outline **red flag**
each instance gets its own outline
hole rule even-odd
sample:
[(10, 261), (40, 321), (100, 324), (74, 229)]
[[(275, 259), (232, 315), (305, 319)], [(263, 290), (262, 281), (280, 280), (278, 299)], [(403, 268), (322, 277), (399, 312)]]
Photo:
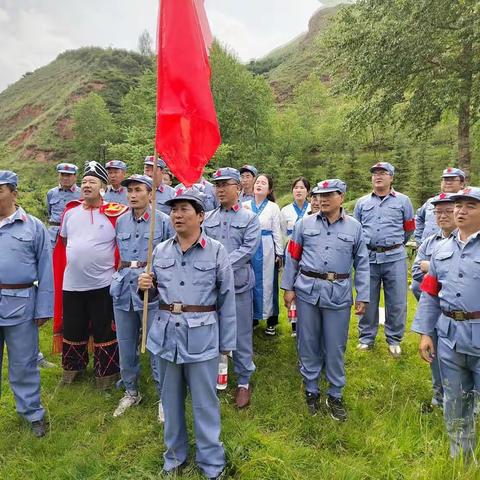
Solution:
[(158, 30), (157, 89), (157, 118), (155, 146), (160, 157), (164, 159), (172, 173), (186, 186), (190, 186), (200, 178), (204, 167), (213, 156), (221, 141), (217, 117), (210, 87), (210, 69), (206, 46), (209, 33), (208, 24), (204, 10), (203, 1), (195, 0), (161, 0)]

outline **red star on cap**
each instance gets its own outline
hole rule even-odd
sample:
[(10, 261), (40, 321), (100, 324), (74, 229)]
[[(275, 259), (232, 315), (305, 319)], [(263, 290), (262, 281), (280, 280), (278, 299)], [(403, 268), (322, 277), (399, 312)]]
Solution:
[(181, 188), (179, 188), (176, 193), (176, 196), (178, 196), (182, 194), (183, 193), (183, 189)]
[(322, 184), (322, 185), (323, 188), (327, 188), (329, 186), (329, 182), (328, 181), (324, 181)]
[(384, 165), (380, 162), (375, 165), (377, 167), (381, 167)]
[(453, 171), (454, 170), (450, 167), (448, 168), (447, 169), (448, 174), (449, 173)]
[(444, 193), (442, 193), (439, 195), (439, 199), (443, 199), (447, 197), (448, 196)]
[(471, 192), (471, 188), (466, 188), (461, 191), (461, 192), (465, 194), (469, 194)]
[(214, 176), (216, 177), (221, 176), (221, 170), (219, 169), (215, 172)]

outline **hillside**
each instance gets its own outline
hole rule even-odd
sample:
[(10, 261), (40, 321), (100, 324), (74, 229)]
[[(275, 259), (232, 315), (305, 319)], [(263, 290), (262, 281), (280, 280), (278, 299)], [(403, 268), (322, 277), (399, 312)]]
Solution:
[(72, 137), (71, 118), (72, 105), (92, 91), (99, 92), (105, 99), (111, 111), (115, 113), (119, 111), (121, 99), (140, 75), (150, 64), (150, 60), (136, 53), (118, 50), (89, 47), (63, 53), (53, 62), (32, 72), (25, 74), (23, 78), (0, 93), (0, 142), (4, 142), (17, 159), (42, 161), (66, 159), (69, 153), (69, 141)]
[(283, 101), (291, 95), (293, 88), (306, 78), (313, 72), (317, 73), (322, 79), (329, 80), (321, 72), (319, 66), (321, 53), (317, 44), (317, 40), (325, 31), (330, 21), (342, 6), (332, 7), (319, 9), (310, 19), (307, 32), (297, 37), (288, 43), (275, 49), (263, 58), (250, 62), (248, 67), (252, 72), (265, 75), (272, 86), (279, 100)]

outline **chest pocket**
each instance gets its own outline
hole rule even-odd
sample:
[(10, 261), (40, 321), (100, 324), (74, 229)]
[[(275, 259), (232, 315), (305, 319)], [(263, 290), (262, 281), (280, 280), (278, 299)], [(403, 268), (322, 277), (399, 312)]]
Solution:
[(473, 278), (479, 279), (480, 277), (480, 256), (477, 256), (477, 258), (474, 258), (473, 261), (473, 269), (472, 267)]
[(173, 279), (174, 274), (175, 258), (156, 258), (153, 265), (157, 281), (159, 288), (167, 288), (169, 284)]
[(395, 222), (401, 224), (403, 223), (403, 211), (400, 205), (391, 205), (386, 208), (384, 214), (387, 217), (383, 220), (388, 222), (393, 220)]
[(309, 247), (314, 248), (318, 248), (319, 246), (321, 235), (320, 236), (320, 231), (315, 229), (306, 229), (303, 231), (304, 243), (304, 249)]
[(448, 275), (450, 269), (451, 261), (453, 255), (453, 251), (440, 251), (434, 256), (437, 279), (444, 282)]
[(346, 234), (342, 233), (338, 233), (337, 238), (336, 247), (335, 245), (336, 250), (342, 251), (346, 253), (350, 253), (353, 251), (354, 237), (351, 235)]
[(372, 202), (371, 204), (366, 204), (362, 206), (361, 211), (361, 221), (362, 223), (369, 220), (373, 220), (375, 213), (375, 206)]
[(130, 244), (131, 233), (125, 232), (119, 232), (116, 237), (117, 238), (117, 242), (120, 253), (121, 258), (126, 258), (128, 253), (129, 244)]
[(193, 263), (194, 268), (192, 282), (194, 285), (206, 287), (213, 287), (216, 277), (216, 266), (215, 262), (198, 261)]
[(212, 220), (214, 221), (206, 221), (203, 226), (205, 228), (207, 235), (208, 235), (213, 238), (218, 239), (219, 233), (220, 222), (216, 220)]
[(26, 232), (24, 233), (12, 233), (11, 236), (13, 240), (12, 245), (12, 249), (14, 252), (15, 258), (22, 263), (30, 264), (34, 263), (35, 259), (34, 244), (33, 236)]

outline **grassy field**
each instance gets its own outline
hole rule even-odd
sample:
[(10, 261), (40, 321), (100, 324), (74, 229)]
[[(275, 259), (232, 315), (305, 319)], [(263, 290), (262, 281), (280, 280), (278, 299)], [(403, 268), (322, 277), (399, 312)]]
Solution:
[[(257, 370), (253, 380), (253, 404), (248, 410), (239, 412), (232, 405), (235, 385), (231, 377), (228, 391), (221, 394), (223, 427), (222, 438), (226, 446), (229, 478), (242, 479), (426, 479), (480, 479), (480, 473), (472, 467), (451, 463), (448, 457), (448, 446), (441, 413), (421, 414), (421, 404), (431, 396), (428, 367), (418, 360), (416, 335), (407, 333), (403, 358), (395, 362), (389, 355), (382, 337), (372, 352), (360, 353), (355, 350), (357, 339), (356, 322), (353, 316), (347, 355), (347, 384), (345, 396), (349, 411), (349, 420), (339, 425), (324, 413), (310, 418), (305, 407), (301, 380), (296, 367), (295, 347), (283, 314), (280, 334), (276, 339), (264, 338), (262, 330), (255, 333), (255, 346)], [(112, 413), (123, 392), (97, 393), (91, 378), (68, 388), (59, 386), (60, 370), (42, 371), (43, 402), (51, 425), (51, 432), (45, 439), (37, 440), (29, 432), (28, 427), (16, 414), (12, 395), (7, 382), (4, 368), (3, 380), (4, 392), (0, 405), (0, 479), (155, 479), (160, 477), (163, 450), (162, 427), (156, 423), (156, 397), (152, 380), (145, 375), (142, 386), (145, 401), (122, 418), (114, 419)], [(50, 326), (42, 329), (41, 340), (42, 350), (47, 353), (50, 348)], [(192, 461), (181, 478), (202, 479)], [(414, 312), (415, 300), (409, 297), (409, 322)], [(189, 415), (189, 432), (193, 430)], [(146, 371), (147, 361), (144, 357), (143, 362)]]

